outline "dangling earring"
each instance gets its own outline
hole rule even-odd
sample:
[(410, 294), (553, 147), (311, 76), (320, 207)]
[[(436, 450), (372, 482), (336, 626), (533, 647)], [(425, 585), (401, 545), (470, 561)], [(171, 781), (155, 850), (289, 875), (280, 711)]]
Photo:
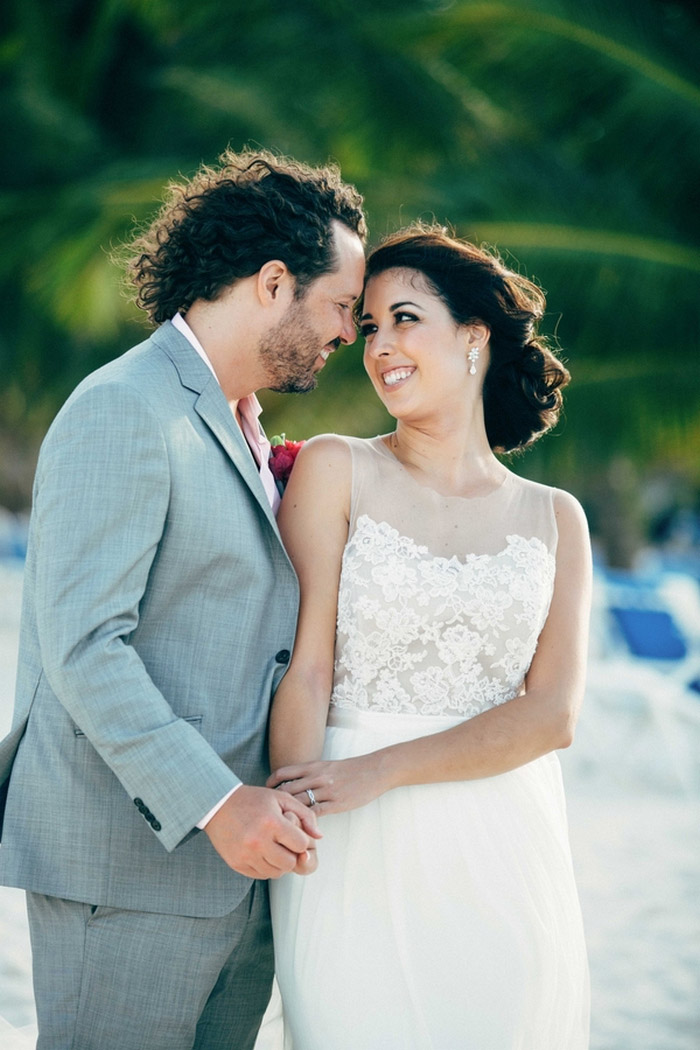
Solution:
[(470, 363), (469, 371), (471, 375), (475, 375), (477, 371), (476, 364), (479, 358), (480, 351), (478, 346), (475, 346), (470, 349), (468, 356), (468, 359)]

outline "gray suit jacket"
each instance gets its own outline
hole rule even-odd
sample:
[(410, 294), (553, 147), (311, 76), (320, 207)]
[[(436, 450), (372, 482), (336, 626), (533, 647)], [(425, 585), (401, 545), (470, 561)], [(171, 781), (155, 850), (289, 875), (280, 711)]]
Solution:
[(242, 899), (250, 882), (227, 867), (195, 824), (238, 781), (261, 785), (267, 775), (266, 728), (270, 698), (285, 670), (293, 642), (298, 604), (297, 579), (286, 555), (255, 464), (216, 380), (183, 336), (168, 322), (142, 343), (84, 380), (60, 411), (43, 444), (37, 471), (25, 580), (16, 707), (12, 730), (0, 745), (0, 776), (5, 804), (0, 881), (40, 893), (111, 906), (198, 916), (225, 915)]

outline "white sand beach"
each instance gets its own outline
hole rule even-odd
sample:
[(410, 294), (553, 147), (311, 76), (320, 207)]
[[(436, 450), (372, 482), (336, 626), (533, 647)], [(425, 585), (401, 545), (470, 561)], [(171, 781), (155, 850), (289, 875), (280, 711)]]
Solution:
[[(700, 1050), (700, 728), (700, 720), (675, 725), (670, 717), (658, 720), (645, 711), (606, 706), (593, 690), (583, 711), (576, 743), (562, 757), (568, 793), (571, 837), (589, 946), (593, 1002), (591, 1050)], [(19, 1028), (35, 1021), (31, 981), (31, 959), (22, 891), (0, 888), (0, 1015)], [(21, 584), (20, 567), (0, 566), (0, 736), (5, 734), (11, 719)], [(3, 1034), (0, 1029), (0, 1050), (4, 1050)]]

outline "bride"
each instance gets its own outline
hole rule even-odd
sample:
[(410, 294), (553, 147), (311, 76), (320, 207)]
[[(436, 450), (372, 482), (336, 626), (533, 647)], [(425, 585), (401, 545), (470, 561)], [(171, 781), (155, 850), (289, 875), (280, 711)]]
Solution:
[(278, 980), (283, 1000), (287, 1044), (298, 1050), (583, 1050), (588, 1044), (588, 975), (579, 904), (573, 875), (557, 749), (570, 745), (584, 686), (591, 571), (588, 533), (582, 510), (572, 495), (516, 476), (493, 453), (524, 448), (556, 422), (568, 373), (535, 330), (545, 306), (541, 291), (485, 251), (422, 225), (391, 236), (371, 255), (360, 313), (366, 372), (396, 424), (394, 433), (367, 440), (327, 436), (309, 441), (299, 456), (282, 504), (279, 525), (301, 582), (302, 602), (293, 660), (274, 701), (271, 723), (272, 786), (283, 785), (322, 817), (317, 870), (309, 879), (290, 875), (271, 886)]

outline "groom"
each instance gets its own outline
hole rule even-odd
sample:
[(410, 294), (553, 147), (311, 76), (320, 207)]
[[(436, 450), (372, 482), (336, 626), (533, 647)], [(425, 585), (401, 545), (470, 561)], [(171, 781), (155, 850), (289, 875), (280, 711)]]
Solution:
[(280, 540), (273, 515), (278, 497), (268, 464), (269, 446), (259, 423), (256, 390), (309, 391), (331, 351), (355, 338), (351, 309), (362, 288), (364, 222), (359, 195), (332, 168), (316, 169), (268, 154), (225, 152), (218, 168), (203, 167), (189, 183), (174, 184), (158, 217), (133, 243), (129, 267), (138, 303), (158, 327), (148, 339), (82, 382), (59, 413), (45, 440), (38, 464), (26, 570), (16, 709), (11, 733), (0, 745), (0, 778), (4, 816), (0, 882), (27, 889), (40, 1050), (243, 1050), (252, 1046), (270, 991), (272, 964), (266, 884), (260, 881), (307, 868), (317, 831), (312, 814), (288, 794), (265, 789), (268, 703), (289, 662), (297, 615), (297, 582)]

